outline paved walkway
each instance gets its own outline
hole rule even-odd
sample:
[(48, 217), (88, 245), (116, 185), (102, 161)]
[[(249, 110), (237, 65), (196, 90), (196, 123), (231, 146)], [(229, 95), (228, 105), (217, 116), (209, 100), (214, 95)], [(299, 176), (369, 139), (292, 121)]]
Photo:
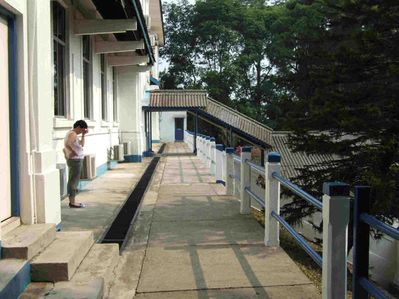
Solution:
[[(276, 248), (266, 248), (263, 244), (263, 228), (250, 216), (239, 215), (239, 202), (235, 198), (224, 195), (224, 187), (214, 183), (214, 178), (210, 176), (208, 170), (197, 157), (181, 156), (169, 156), (161, 159), (142, 204), (139, 216), (129, 236), (129, 242), (121, 255), (117, 268), (113, 270), (115, 279), (110, 285), (109, 298), (240, 298), (320, 298), (320, 294), (283, 250)], [(189, 151), (184, 143), (176, 143), (167, 145), (166, 153), (177, 152), (182, 153)]]

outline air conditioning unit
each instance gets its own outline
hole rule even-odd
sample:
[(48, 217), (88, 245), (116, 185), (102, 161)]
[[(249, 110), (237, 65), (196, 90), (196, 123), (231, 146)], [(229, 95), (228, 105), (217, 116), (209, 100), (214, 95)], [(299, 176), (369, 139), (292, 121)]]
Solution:
[(66, 164), (60, 163), (56, 165), (56, 167), (59, 171), (60, 183), (60, 196), (61, 200), (65, 198), (68, 194), (67, 193), (67, 181)]
[(124, 145), (122, 144), (118, 144), (120, 145), (114, 145), (114, 159), (118, 161), (124, 161)]
[(130, 152), (132, 152), (131, 149), (131, 142), (124, 142), (123, 145), (124, 155), (129, 155), (133, 154)]
[(84, 157), (82, 170), (81, 175), (81, 179), (94, 179), (96, 176), (96, 166), (95, 155), (85, 155)]

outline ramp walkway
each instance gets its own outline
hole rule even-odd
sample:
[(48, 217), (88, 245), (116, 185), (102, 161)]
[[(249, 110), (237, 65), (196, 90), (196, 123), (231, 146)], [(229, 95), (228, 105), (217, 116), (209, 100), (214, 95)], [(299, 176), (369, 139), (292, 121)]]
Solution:
[(209, 97), (206, 91), (196, 90), (153, 90), (151, 92), (148, 105), (142, 108), (148, 112), (185, 110), (196, 114), (215, 124), (229, 129), (236, 134), (256, 144), (261, 145), (266, 148), (270, 148), (273, 144), (272, 137), (273, 130), (259, 122), (213, 99)]
[[(167, 155), (162, 157), (151, 184), (142, 203), (140, 214), (130, 234), (128, 242), (113, 273), (115, 277), (108, 298), (205, 298), (319, 298), (320, 294), (308, 279), (282, 249), (264, 247), (264, 229), (249, 215), (240, 215), (238, 199), (225, 195), (224, 186), (215, 183), (207, 168), (196, 156), (178, 155)], [(165, 153), (190, 153), (188, 146), (182, 143), (167, 144)]]

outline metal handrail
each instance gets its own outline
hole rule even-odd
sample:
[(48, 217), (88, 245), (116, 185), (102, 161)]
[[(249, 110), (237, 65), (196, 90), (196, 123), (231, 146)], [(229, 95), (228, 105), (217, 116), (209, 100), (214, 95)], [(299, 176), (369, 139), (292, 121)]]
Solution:
[(399, 240), (399, 231), (393, 227), (377, 219), (377, 218), (366, 213), (362, 213), (360, 216), (361, 221), (362, 221), (372, 227), (384, 233), (397, 240)]
[(265, 168), (258, 165), (254, 163), (249, 161), (250, 160), (246, 160), (246, 162), (250, 167), (252, 171), (252, 169), (258, 172), (259, 173), (264, 175), (265, 173)]
[(259, 204), (264, 208), (265, 208), (265, 204), (264, 200), (251, 191), (247, 186), (244, 190)]
[(364, 277), (361, 277), (359, 280), (360, 285), (366, 290), (368, 294), (372, 295), (374, 298), (379, 299), (388, 299), (388, 295), (387, 297), (378, 287), (374, 285), (371, 281)]
[(318, 209), (322, 210), (323, 206), (322, 202), (308, 193), (301, 189), (301, 188), (282, 176), (275, 172), (272, 172), (272, 177), (279, 181), (281, 184), (299, 196), (318, 208)]
[(271, 214), (277, 221), (281, 223), (284, 227), (296, 240), (299, 244), (311, 257), (318, 265), (318, 266), (322, 267), (322, 258), (306, 241), (301, 235), (294, 230), (285, 220), (274, 211), (272, 211)]
[(234, 154), (233, 155), (233, 159), (236, 163), (237, 162), (241, 163), (241, 158), (238, 156)]

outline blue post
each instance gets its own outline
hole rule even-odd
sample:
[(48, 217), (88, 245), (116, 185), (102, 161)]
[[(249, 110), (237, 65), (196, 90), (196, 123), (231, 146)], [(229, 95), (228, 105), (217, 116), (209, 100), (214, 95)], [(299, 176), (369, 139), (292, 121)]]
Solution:
[(359, 299), (368, 298), (368, 294), (366, 290), (364, 290), (360, 284), (360, 279), (363, 277), (368, 279), (369, 255), (369, 236), (370, 230), (369, 225), (361, 221), (360, 217), (362, 213), (368, 213), (370, 209), (370, 187), (366, 186), (355, 186), (355, 194), (353, 216), (353, 254), (352, 293), (352, 299)]

